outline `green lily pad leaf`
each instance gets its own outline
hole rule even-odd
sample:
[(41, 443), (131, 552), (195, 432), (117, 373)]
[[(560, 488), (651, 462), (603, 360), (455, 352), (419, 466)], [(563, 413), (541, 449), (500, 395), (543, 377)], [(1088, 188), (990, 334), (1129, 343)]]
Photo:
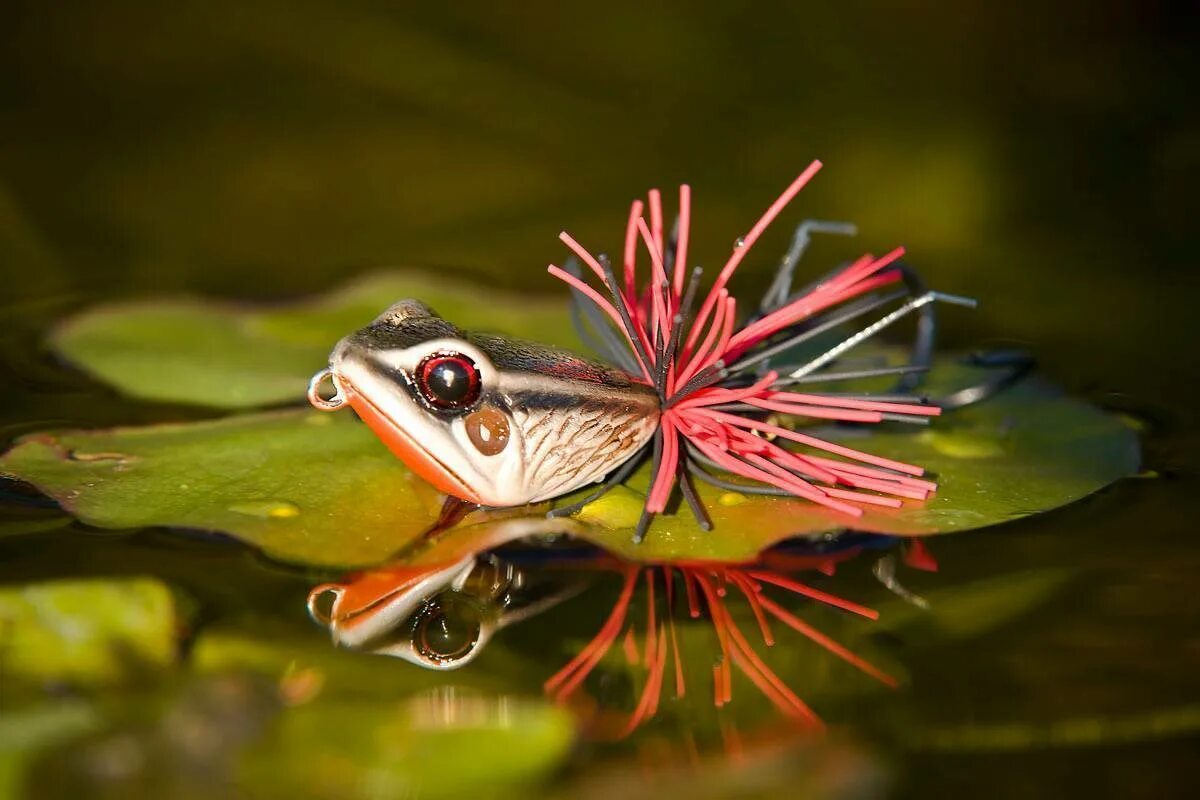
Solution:
[(230, 533), (281, 560), (318, 565), (352, 566), (379, 562), (432, 525), (444, 497), (401, 465), (366, 428), (348, 415), (328, 415), (308, 410), (291, 410), (204, 422), (27, 437), (0, 459), (0, 469), (30, 481), (88, 524), (109, 529), (164, 525)]
[(560, 763), (574, 739), (574, 724), (566, 711), (544, 702), (453, 692), (436, 691), (398, 704), (366, 700), (305, 705), (286, 712), (268, 739), (245, 754), (241, 762), (239, 785), (260, 786), (271, 796), (299, 796), (323, 798), (429, 797), (496, 796), (545, 775)]
[[(870, 435), (860, 445), (879, 455), (924, 465), (940, 482), (939, 492), (925, 503), (909, 502), (901, 509), (871, 509), (855, 520), (797, 499), (757, 497), (700, 485), (700, 493), (713, 517), (715, 531), (702, 531), (687, 511), (657, 518), (645, 543), (631, 541), (650, 471), (644, 466), (631, 481), (567, 521), (545, 522), (545, 507), (472, 514), (464, 524), (426, 542), (421, 536), (435, 521), (444, 497), (407, 470), (350, 414), (327, 415), (300, 409), (213, 421), (83, 433), (43, 434), (27, 437), (0, 459), (0, 470), (35, 484), (88, 524), (111, 528), (163, 525), (222, 531), (242, 539), (281, 560), (327, 566), (357, 566), (378, 563), (404, 549), (412, 559), (449, 560), (528, 533), (571, 533), (635, 560), (748, 560), (779, 539), (846, 528), (902, 535), (923, 535), (982, 527), (1045, 511), (1078, 499), (1138, 470), (1137, 434), (1119, 418), (1066, 396), (1037, 380), (1028, 380), (985, 402), (948, 415), (926, 431), (898, 426), (834, 431), (829, 435)], [(948, 363), (933, 370), (931, 392), (973, 384), (979, 371)]]
[(32, 682), (58, 681), (82, 685), (101, 685), (126, 681), (153, 670), (173, 665), (177, 654), (177, 615), (173, 596), (162, 582), (143, 578), (114, 580), (66, 580), (0, 588), (0, 629), (5, 641), (0, 653), (0, 665), (5, 675)]
[(148, 301), (101, 306), (69, 319), (52, 334), (51, 345), (65, 359), (128, 395), (145, 399), (235, 409), (283, 403), (302, 399), (308, 379), (326, 364), (329, 351), (340, 338), (371, 321), (393, 302), (405, 298), (420, 298), (446, 318), (478, 330), (568, 345), (577, 343), (563, 299), (541, 299), (414, 272), (387, 272), (365, 277), (317, 301), (269, 309), (193, 299)]

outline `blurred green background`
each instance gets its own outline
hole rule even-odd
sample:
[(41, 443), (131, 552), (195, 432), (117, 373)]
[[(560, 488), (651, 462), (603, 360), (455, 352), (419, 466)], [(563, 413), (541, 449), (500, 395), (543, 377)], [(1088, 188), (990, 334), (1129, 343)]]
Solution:
[[(1157, 3), (536, 4), (190, 3), (29, 3), (6, 3), (0, 100), (0, 212), (5, 293), (33, 299), (58, 291), (124, 295), (131, 289), (274, 297), (319, 289), (367, 266), (398, 263), (435, 265), (536, 291), (558, 291), (542, 269), (563, 254), (554, 234), (566, 226), (588, 242), (616, 244), (628, 201), (648, 188), (690, 181), (696, 190), (698, 259), (715, 263), (778, 190), (813, 157), (828, 165), (792, 214), (856, 220), (866, 248), (906, 244), (935, 285), (983, 299), (973, 330), (1064, 345), (1063, 367), (1101, 348), (1107, 373), (1128, 386), (1196, 366), (1193, 347), (1166, 352), (1186, 336), (1196, 273), (1187, 235), (1195, 217), (1190, 188), (1200, 168), (1194, 17)], [(1141, 329), (1153, 322), (1157, 352), (1144, 352)]]
[[(1197, 288), (1195, 187), (1200, 176), (1200, 108), (1195, 100), (1200, 26), (1192, 3), (443, 3), (183, 2), (5, 2), (0, 19), (0, 339), (4, 355), (0, 432), (5, 438), (49, 424), (91, 425), (189, 415), (123, 402), (50, 364), (38, 344), (55, 319), (101, 300), (184, 293), (274, 301), (314, 293), (381, 265), (419, 265), (539, 294), (563, 292), (543, 269), (564, 256), (555, 234), (564, 228), (598, 249), (617, 249), (629, 201), (651, 187), (694, 186), (694, 259), (715, 266), (774, 196), (814, 157), (827, 165), (785, 218), (852, 219), (862, 231), (857, 242), (820, 242), (809, 257), (814, 269), (848, 255), (905, 244), (931, 285), (981, 300), (978, 312), (944, 314), (951, 345), (1017, 343), (1036, 351), (1048, 376), (1087, 397), (1136, 413), (1147, 424), (1147, 465), (1159, 479), (1128, 484), (1087, 505), (992, 536), (956, 538), (943, 544), (944, 573), (964, 579), (1004, 568), (1075, 567), (1091, 579), (1024, 629), (1006, 628), (967, 658), (950, 642), (910, 664), (923, 681), (907, 699), (924, 719), (958, 725), (977, 719), (1100, 716), (1195, 704), (1200, 697), (1194, 482)], [(1119, 793), (1182, 797), (1194, 784), (1195, 733), (1151, 743), (996, 752), (883, 751), (900, 795)], [(761, 262), (740, 279), (747, 295), (763, 286), (789, 232), (783, 223), (759, 244)], [(48, 555), (30, 547), (7, 550), (9, 575), (47, 569)]]

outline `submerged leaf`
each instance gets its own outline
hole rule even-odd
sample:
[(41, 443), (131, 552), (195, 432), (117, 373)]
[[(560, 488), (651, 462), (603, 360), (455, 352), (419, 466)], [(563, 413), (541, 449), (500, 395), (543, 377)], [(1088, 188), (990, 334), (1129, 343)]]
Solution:
[(569, 345), (575, 341), (564, 301), (532, 299), (523, 294), (494, 290), (413, 272), (388, 272), (365, 277), (316, 301), (269, 309), (190, 299), (136, 302), (98, 307), (67, 320), (51, 337), (52, 347), (67, 360), (127, 394), (146, 399), (228, 408), (245, 408), (302, 400), (309, 376), (326, 365), (329, 352), (340, 338), (371, 321), (395, 300), (418, 297), (446, 317), (476, 330)]
[(272, 795), (339, 798), (492, 796), (545, 775), (564, 758), (575, 735), (570, 714), (547, 703), (505, 696), (493, 697), (450, 689), (434, 691), (402, 702), (381, 703), (373, 699), (339, 702), (318, 702), (287, 711), (267, 740), (243, 755), (239, 783), (260, 788)]
[(6, 709), (0, 719), (0, 798), (15, 798), (23, 796), (24, 782), (29, 763), (44, 750), (100, 728), (103, 723), (101, 716), (90, 704), (80, 701), (64, 701), (60, 699), (20, 710)]
[(4, 674), (31, 682), (53, 681), (87, 685), (112, 683), (136, 677), (146, 670), (172, 665), (176, 657), (176, 610), (172, 595), (164, 585), (153, 579), (126, 579), (118, 580), (66, 580), (0, 588), (0, 627), (4, 640), (0, 661)]
[(1182, 703), (1175, 706), (1117, 715), (1095, 715), (1063, 718), (1048, 722), (1017, 721), (993, 723), (981, 722), (904, 732), (903, 743), (911, 750), (944, 753), (1006, 753), (1026, 751), (1041, 751), (1060, 748), (1103, 747), (1148, 742), (1195, 735), (1200, 729), (1200, 703)]
[[(245, 624), (209, 627), (198, 635), (192, 654), (192, 668), (202, 675), (255, 674), (277, 685), (287, 705), (271, 732), (239, 758), (239, 785), (255, 788), (256, 795), (321, 797), (400, 796), (440, 797), (489, 796), (505, 786), (539, 778), (561, 762), (574, 738), (574, 724), (569, 714), (539, 697), (512, 695), (513, 686), (540, 683), (533, 663), (501, 646), (490, 653), (487, 669), (456, 671), (450, 684), (446, 673), (422, 669), (381, 657), (365, 657), (349, 650), (329, 647), (328, 639), (315, 629), (296, 630), (255, 618), (252, 632)], [(366, 785), (360, 780), (363, 773), (374, 776)], [(471, 754), (469, 765), (463, 761), (463, 753)]]

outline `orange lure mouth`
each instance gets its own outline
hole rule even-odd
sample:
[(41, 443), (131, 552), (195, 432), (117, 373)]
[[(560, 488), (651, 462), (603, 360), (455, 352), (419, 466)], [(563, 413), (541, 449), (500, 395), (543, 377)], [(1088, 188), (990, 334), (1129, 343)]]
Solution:
[(417, 474), (440, 491), (473, 503), (482, 503), (481, 498), (456, 473), (434, 456), (413, 437), (370, 400), (351, 386), (347, 385), (347, 400), (356, 413), (388, 448), (395, 455)]

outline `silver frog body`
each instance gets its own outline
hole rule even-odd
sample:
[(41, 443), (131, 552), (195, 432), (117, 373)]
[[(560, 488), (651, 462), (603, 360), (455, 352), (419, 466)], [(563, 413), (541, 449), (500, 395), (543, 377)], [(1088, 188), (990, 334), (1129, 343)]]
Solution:
[[(652, 436), (659, 422), (659, 399), (653, 388), (620, 371), (545, 345), (462, 331), (416, 300), (407, 300), (394, 304), (371, 324), (341, 340), (331, 354), (328, 371), (316, 375), (309, 396), (318, 407), (333, 408), (347, 401), (376, 434), (408, 466), (439, 489), (465, 500), (487, 506), (514, 506), (546, 500), (595, 482), (636, 454)], [(330, 373), (339, 393), (336, 402), (322, 401), (314, 387)]]

